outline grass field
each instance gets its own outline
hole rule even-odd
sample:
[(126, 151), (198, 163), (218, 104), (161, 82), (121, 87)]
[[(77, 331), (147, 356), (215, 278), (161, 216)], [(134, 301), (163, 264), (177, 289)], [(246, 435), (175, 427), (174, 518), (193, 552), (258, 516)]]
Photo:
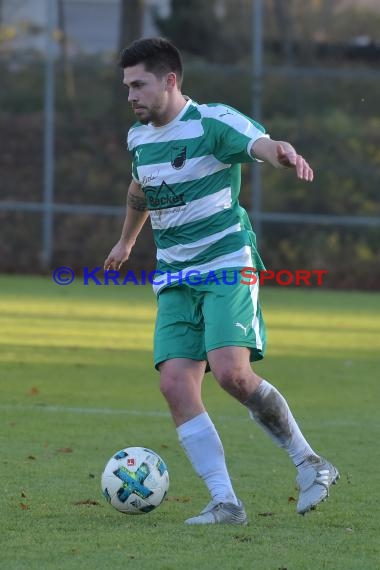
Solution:
[[(380, 568), (379, 527), (379, 466), (380, 294), (372, 294), (262, 288), (262, 299), (269, 335), (267, 358), (256, 366), (257, 372), (275, 384), (284, 393), (312, 446), (337, 464), (342, 477), (329, 498), (318, 510), (302, 518), (295, 511), (295, 470), (284, 452), (273, 445), (248, 417), (247, 411), (220, 390), (209, 374), (204, 383), (204, 400), (223, 440), (230, 471), (237, 494), (244, 501), (250, 521), (248, 527), (187, 527), (182, 520), (197, 513), (209, 499), (206, 489), (193, 472), (180, 447), (165, 404), (158, 390), (158, 375), (152, 368), (151, 343), (156, 303), (149, 287), (84, 286), (79, 283), (60, 288), (49, 278), (1, 276), (0, 281), (0, 356), (1, 526), (0, 567), (6, 569), (115, 569), (128, 568), (162, 570), (253, 570), (374, 570)], [(148, 446), (160, 453), (170, 468), (171, 485), (167, 499), (154, 513), (135, 517), (120, 514), (107, 504), (100, 492), (100, 476), (105, 463), (116, 450), (132, 445)]]

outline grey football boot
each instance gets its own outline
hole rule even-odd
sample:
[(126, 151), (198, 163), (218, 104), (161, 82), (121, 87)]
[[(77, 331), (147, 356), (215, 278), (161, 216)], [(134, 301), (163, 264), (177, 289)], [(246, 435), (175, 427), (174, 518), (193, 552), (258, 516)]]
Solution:
[(192, 525), (215, 524), (247, 525), (247, 516), (243, 505), (241, 501), (239, 501), (238, 505), (229, 502), (223, 503), (216, 503), (212, 500), (198, 516), (186, 520), (185, 523)]
[(297, 482), (299, 489), (299, 498), (297, 506), (297, 512), (302, 515), (309, 511), (314, 509), (321, 502), (326, 500), (329, 495), (329, 489), (331, 485), (336, 483), (340, 476), (336, 467), (323, 458), (311, 456), (305, 460), (306, 466), (300, 471), (297, 477)]

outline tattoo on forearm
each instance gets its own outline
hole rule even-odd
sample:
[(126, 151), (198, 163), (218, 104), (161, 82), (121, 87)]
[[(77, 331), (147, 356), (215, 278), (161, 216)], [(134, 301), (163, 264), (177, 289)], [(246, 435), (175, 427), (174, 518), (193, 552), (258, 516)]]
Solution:
[(137, 196), (131, 193), (128, 193), (127, 200), (127, 205), (133, 209), (139, 211), (146, 211), (147, 209), (147, 203), (145, 197), (143, 197)]

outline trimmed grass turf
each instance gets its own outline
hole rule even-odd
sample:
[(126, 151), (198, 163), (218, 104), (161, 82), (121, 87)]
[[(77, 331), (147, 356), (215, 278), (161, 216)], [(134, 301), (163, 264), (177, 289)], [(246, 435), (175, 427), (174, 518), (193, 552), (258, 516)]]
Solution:
[[(248, 527), (186, 527), (182, 520), (197, 513), (208, 500), (207, 491), (194, 474), (177, 441), (176, 434), (158, 388), (158, 375), (152, 368), (151, 343), (156, 303), (149, 287), (86, 287), (78, 283), (61, 288), (48, 278), (2, 276), (0, 280), (0, 355), (1, 527), (0, 568), (37, 569), (137, 568), (141, 570), (216, 569), (304, 570), (317, 568), (337, 570), (378, 569), (380, 557), (378, 541), (379, 516), (378, 453), (379, 426), (380, 294), (330, 292), (304, 289), (262, 288), (262, 302), (268, 327), (269, 345), (266, 358), (256, 366), (257, 372), (277, 385), (290, 402), (292, 410), (315, 449), (335, 461), (342, 475), (328, 502), (305, 518), (295, 514), (295, 471), (283, 451), (275, 447), (248, 418), (244, 409), (218, 388), (210, 374), (204, 382), (204, 399), (222, 437), (235, 490), (245, 503), (250, 521)], [(100, 474), (111, 453), (129, 445), (147, 445), (162, 455), (169, 467), (171, 485), (167, 501), (152, 514), (130, 517), (115, 512), (100, 495)]]

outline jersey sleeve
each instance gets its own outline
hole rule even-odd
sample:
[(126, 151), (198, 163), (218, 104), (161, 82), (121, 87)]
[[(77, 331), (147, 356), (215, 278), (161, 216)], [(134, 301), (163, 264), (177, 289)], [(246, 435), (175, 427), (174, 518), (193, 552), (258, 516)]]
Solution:
[(136, 162), (134, 158), (132, 160), (132, 167), (131, 172), (133, 180), (137, 183), (140, 184), (139, 177), (138, 179), (138, 174), (136, 164)]
[(132, 129), (130, 129), (127, 136), (127, 147), (130, 152), (131, 152), (132, 156), (132, 161), (131, 174), (133, 179), (136, 183), (140, 184), (137, 168), (137, 158), (138, 158), (136, 153), (137, 149), (134, 144), (134, 138), (132, 134)]
[(270, 136), (265, 133), (265, 128), (255, 121), (232, 108), (222, 105), (218, 105), (212, 108), (212, 115), (209, 119), (209, 125), (212, 135), (214, 156), (223, 163), (233, 164), (240, 163), (248, 163), (252, 161), (259, 160), (252, 157), (250, 153), (253, 144), (260, 138)]

